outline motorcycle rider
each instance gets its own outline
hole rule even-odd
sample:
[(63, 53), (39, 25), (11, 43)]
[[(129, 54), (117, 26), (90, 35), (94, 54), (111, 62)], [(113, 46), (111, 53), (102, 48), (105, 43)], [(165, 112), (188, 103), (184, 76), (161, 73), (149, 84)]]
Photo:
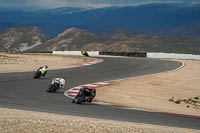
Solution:
[(43, 77), (47, 74), (48, 66), (47, 65), (42, 67), (41, 67), (36, 71), (40, 71)]
[(84, 50), (80, 52), (83, 54), (81, 55), (85, 55), (86, 51)]
[(63, 78), (54, 78), (51, 83), (52, 84), (56, 84), (59, 89), (63, 89), (65, 85), (65, 79)]
[(85, 95), (89, 98), (94, 98), (96, 95), (96, 89), (94, 88), (85, 87), (83, 88), (85, 92)]
[[(86, 101), (90, 103), (91, 103), (93, 99), (96, 95), (96, 90), (97, 89), (88, 87), (84, 87), (79, 90), (82, 91), (83, 91), (86, 97), (87, 98), (83, 101)], [(71, 102), (73, 103), (76, 101), (74, 100)]]
[(88, 52), (84, 50), (80, 52), (83, 54), (81, 55), (88, 56)]

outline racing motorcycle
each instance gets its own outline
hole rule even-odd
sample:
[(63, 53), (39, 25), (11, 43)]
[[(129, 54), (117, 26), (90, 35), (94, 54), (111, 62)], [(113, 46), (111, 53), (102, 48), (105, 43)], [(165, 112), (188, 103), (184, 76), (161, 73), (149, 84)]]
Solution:
[(96, 94), (96, 89), (95, 88), (91, 88), (83, 87), (85, 88), (81, 88), (79, 92), (75, 98), (73, 99), (72, 103), (80, 104), (84, 102), (86, 102), (91, 103)]
[(81, 51), (82, 55), (88, 57), (89, 57), (89, 55), (87, 51)]
[(42, 75), (43, 77), (47, 74), (47, 70), (42, 74), (41, 70), (42, 68), (41, 66), (35, 73), (33, 78), (36, 79), (36, 78), (40, 78)]
[(39, 78), (43, 75), (42, 74), (41, 71), (36, 71), (34, 75), (34, 79)]
[(63, 78), (54, 78), (51, 83), (48, 89), (47, 88), (47, 92), (51, 92), (50, 93), (52, 92), (53, 93), (57, 91), (59, 89), (60, 89), (64, 88), (65, 84), (65, 79)]
[(47, 92), (52, 93), (56, 92), (59, 88), (60, 87), (56, 84), (51, 84), (47, 90)]

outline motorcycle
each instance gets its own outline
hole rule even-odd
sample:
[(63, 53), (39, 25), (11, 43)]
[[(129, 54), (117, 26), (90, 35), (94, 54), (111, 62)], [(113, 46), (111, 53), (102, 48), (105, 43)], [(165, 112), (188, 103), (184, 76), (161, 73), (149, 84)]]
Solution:
[(93, 96), (92, 97), (87, 95), (87, 92), (83, 89), (85, 88), (81, 88), (79, 92), (75, 98), (73, 99), (72, 103), (81, 104), (82, 102), (86, 102), (91, 103), (93, 98), (95, 97), (96, 93), (96, 91), (95, 91)]
[(54, 78), (51, 82), (51, 83), (48, 89), (47, 88), (47, 92), (51, 92), (54, 93), (55, 92), (59, 89), (63, 89), (65, 85), (65, 79), (63, 78)]
[(84, 55), (84, 56), (89, 57), (89, 54), (86, 52)]
[(47, 92), (51, 93), (55, 93), (59, 88), (56, 84), (51, 84), (47, 90)]
[(84, 53), (83, 51), (81, 52), (83, 56), (89, 57), (89, 56), (88, 52), (85, 51)]
[(33, 78), (36, 79), (36, 78), (40, 78), (42, 75), (41, 71), (36, 71)]
[(43, 68), (41, 67), (40, 67), (35, 73), (33, 78), (36, 79), (41, 77), (42, 75), (44, 77), (47, 73), (47, 71), (46, 71), (42, 74), (43, 73), (39, 70)]

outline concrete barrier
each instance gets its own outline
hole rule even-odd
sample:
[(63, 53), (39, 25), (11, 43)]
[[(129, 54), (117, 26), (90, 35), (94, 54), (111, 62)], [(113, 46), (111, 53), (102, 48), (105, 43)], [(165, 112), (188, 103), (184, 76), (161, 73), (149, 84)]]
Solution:
[[(147, 52), (106, 52), (92, 51), (88, 51), (88, 54), (91, 56), (106, 55), (121, 56), (125, 56), (140, 57), (155, 58), (172, 59), (181, 59), (196, 60), (200, 60), (200, 55), (186, 54), (169, 53), (163, 53), (149, 52), (145, 53)], [(53, 51), (52, 54), (69, 55), (77, 55), (82, 56), (81, 51)]]
[(196, 60), (200, 60), (200, 55), (187, 54), (183, 54), (169, 53), (161, 53), (147, 52), (147, 58), (161, 58), (165, 59), (163, 58), (168, 59), (181, 59)]
[(146, 52), (99, 52), (100, 55), (106, 55), (119, 56), (124, 56), (137, 57), (146, 57)]
[[(89, 56), (92, 56), (105, 55), (121, 56), (125, 56), (140, 57), (146, 57), (146, 52), (106, 52), (92, 51), (88, 51)], [(80, 55), (78, 56), (82, 55), (81, 52), (82, 51), (53, 51), (52, 54), (68, 55)]]
[[(81, 51), (53, 51), (52, 54), (66, 55), (77, 55), (81, 56), (81, 54), (82, 56)], [(98, 56), (99, 55), (99, 51), (88, 51), (89, 56)]]

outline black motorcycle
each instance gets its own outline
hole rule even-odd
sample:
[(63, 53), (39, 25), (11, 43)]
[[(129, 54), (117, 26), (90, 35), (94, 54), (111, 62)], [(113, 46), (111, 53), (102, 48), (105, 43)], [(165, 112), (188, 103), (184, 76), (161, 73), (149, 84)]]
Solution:
[(89, 57), (89, 56), (88, 52), (84, 51), (81, 51), (82, 55), (88, 57)]
[(59, 88), (58, 85), (54, 84), (51, 84), (47, 90), (47, 92), (51, 93), (55, 93)]
[(47, 71), (46, 71), (42, 74), (43, 73), (39, 70), (43, 68), (41, 67), (40, 67), (35, 73), (33, 78), (36, 79), (41, 77), (42, 75), (44, 77), (47, 73)]
[(41, 71), (36, 71), (33, 78), (36, 79), (36, 78), (40, 78), (42, 75)]
[(89, 57), (89, 54), (86, 52), (84, 55), (84, 56)]
[(86, 102), (91, 103), (93, 98), (95, 97), (96, 93), (95, 91), (93, 95), (91, 98), (91, 93), (90, 91), (88, 95), (88, 91), (85, 90), (85, 88), (81, 88), (79, 92), (75, 98), (73, 99), (72, 103), (81, 104), (82, 102)]

